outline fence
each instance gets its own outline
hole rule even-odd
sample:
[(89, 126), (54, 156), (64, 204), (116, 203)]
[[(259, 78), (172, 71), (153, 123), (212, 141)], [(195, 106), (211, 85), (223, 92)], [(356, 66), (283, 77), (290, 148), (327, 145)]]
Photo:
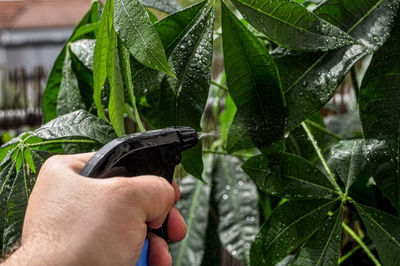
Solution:
[(42, 96), (47, 76), (43, 67), (37, 66), (30, 72), (23, 68), (16, 69), (12, 70), (0, 69), (0, 93), (1, 97), (0, 106), (0, 130), (18, 129), (25, 126), (34, 127), (39, 126), (42, 120), (41, 103), (42, 105)]

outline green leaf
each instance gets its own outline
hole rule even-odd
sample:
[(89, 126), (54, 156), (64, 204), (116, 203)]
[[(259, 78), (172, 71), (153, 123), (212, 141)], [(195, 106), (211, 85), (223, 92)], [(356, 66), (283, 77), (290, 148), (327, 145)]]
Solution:
[(367, 230), (368, 234), (372, 240), (378, 252), (379, 257), (384, 265), (400, 265), (400, 258), (398, 255), (400, 251), (400, 220), (399, 218), (384, 212), (358, 203), (354, 203), (358, 213), (360, 216)]
[(399, 138), (400, 110), (398, 102), (400, 98), (399, 88), (400, 76), (400, 53), (398, 48), (398, 44), (400, 40), (400, 34), (398, 29), (400, 26), (400, 17), (396, 21), (394, 29), (389, 41), (378, 51), (374, 55), (369, 68), (366, 73), (361, 87), (359, 99), (360, 111), (360, 115), (364, 136), (368, 140), (367, 142), (370, 153), (368, 155), (371, 168), (375, 181), (386, 197), (388, 197), (394, 206), (400, 211), (400, 189), (399, 162), (398, 152), (400, 148), (399, 143)]
[(293, 251), (307, 239), (320, 224), (334, 206), (337, 200), (330, 201), (324, 200), (310, 200), (308, 201), (290, 201), (283, 204), (273, 211), (269, 219), (265, 222), (252, 245), (250, 252), (251, 265), (274, 265), (280, 261)]
[(355, 44), (355, 41), (347, 34), (338, 28), (320, 19), (305, 7), (293, 1), (287, 0), (233, 0), (233, 2), (246, 19), (257, 29), (279, 45), (289, 49), (305, 51), (324, 51), (336, 49), (348, 45)]
[(157, 9), (166, 13), (172, 13), (177, 11), (182, 7), (174, 0), (139, 0), (141, 4), (147, 7), (149, 7)]
[(295, 261), (291, 265), (301, 266), (304, 265), (337, 265), (338, 263), (341, 244), (342, 228), (341, 224), (343, 219), (343, 208), (340, 208), (321, 225), (316, 231), (305, 243), (301, 248), (297, 257)]
[(246, 124), (247, 118), (243, 115), (240, 114), (236, 112), (232, 122), (229, 128), (227, 139), (227, 145), (226, 150), (227, 148), (228, 153), (233, 153), (236, 151), (249, 150), (254, 148), (255, 147), (251, 139), (248, 135), (247, 132), (246, 127), (242, 126)]
[(101, 19), (100, 26), (94, 50), (93, 63), (93, 69), (94, 91), (93, 96), (94, 102), (96, 106), (99, 117), (107, 121), (104, 109), (102, 104), (101, 93), (103, 87), (106, 79), (107, 73), (107, 63), (109, 34), (109, 30), (110, 10), (112, 4), (113, 6), (113, 1), (106, 1), (106, 2)]
[(31, 170), (34, 174), (38, 173), (36, 171), (35, 165), (33, 160), (31, 151), (28, 149), (24, 149), (23, 154), (24, 161), (29, 165), (29, 170)]
[(204, 181), (202, 177), (203, 169), (202, 148), (202, 144), (199, 140), (199, 142), (196, 146), (182, 152), (182, 160), (181, 162), (183, 166), (186, 171), (187, 172), (200, 180)]
[[(387, 39), (393, 25), (391, 22), (398, 9), (398, 1), (392, 2), (388, 0), (377, 0), (371, 1), (357, 0), (353, 2), (360, 6), (355, 16), (344, 16), (344, 21), (335, 25), (340, 27), (342, 23), (351, 26), (348, 34), (368, 47), (368, 50), (362, 46), (356, 45), (325, 53), (294, 53), (279, 49), (273, 53), (281, 75), (287, 103), (287, 119), (288, 121), (287, 130), (290, 131), (298, 125), (305, 119), (322, 108), (332, 97), (336, 89), (352, 66), (361, 58), (372, 51), (376, 50), (380, 47), (376, 41), (372, 42), (365, 42), (370, 39), (363, 36), (374, 36), (384, 43)], [(346, 5), (349, 1), (343, 1), (325, 1), (325, 3), (335, 2), (337, 10), (346, 11)], [(319, 10), (325, 5), (321, 5), (313, 12), (319, 16), (324, 12)]]
[(215, 196), (215, 200), (218, 210), (218, 231), (222, 245), (232, 256), (242, 261), (247, 265), (249, 264), (249, 258), (250, 246), (256, 235), (259, 229), (258, 195), (256, 186), (240, 167), (243, 162), (239, 158), (232, 156), (220, 156), (216, 158), (216, 165), (213, 174)]
[(262, 155), (258, 155), (249, 159), (242, 167), (244, 170), (256, 184), (260, 190), (274, 196), (278, 195), (285, 198), (302, 200), (315, 198), (323, 198), (328, 199), (338, 197), (334, 187), (324, 173), (311, 163), (302, 158), (292, 154), (284, 153), (282, 157), (278, 155), (266, 157)]
[(17, 173), (13, 182), (12, 187), (10, 192), (6, 203), (5, 220), (3, 232), (3, 255), (14, 246), (21, 236), (24, 217), (29, 195), (28, 192), (27, 182), (30, 182), (28, 178), (26, 166), (25, 162), (23, 162), (22, 166)]
[(222, 20), (224, 60), (228, 86), (230, 94), (236, 105), (237, 109), (237, 115), (245, 118), (243, 126), (254, 143), (257, 147), (262, 148), (269, 145), (283, 137), (285, 126), (285, 101), (282, 93), (279, 74), (275, 63), (269, 54), (267, 50), (257, 39), (228, 9), (225, 5), (223, 5)]
[(169, 67), (162, 43), (145, 9), (138, 0), (116, 0), (114, 4), (114, 28), (119, 37), (135, 59), (144, 65), (168, 74), (174, 77), (174, 75)]
[(182, 241), (175, 243), (169, 245), (171, 254), (173, 259), (173, 265), (179, 266), (188, 265), (198, 266), (202, 262), (204, 251), (205, 236), (208, 223), (209, 203), (210, 193), (211, 187), (191, 176), (188, 176), (179, 182), (179, 186), (181, 191), (181, 197), (176, 206), (183, 216), (187, 226), (187, 230), (186, 237)]
[(118, 47), (120, 67), (121, 72), (123, 80), (127, 90), (131, 105), (133, 107), (134, 111), (134, 118), (132, 117), (131, 119), (136, 121), (137, 124), (141, 132), (142, 132), (146, 131), (143, 125), (138, 111), (137, 106), (134, 88), (132, 81), (130, 62), (130, 56), (129, 52), (119, 39), (118, 41)]
[(225, 99), (225, 107), (223, 111), (221, 113), (219, 117), (220, 121), (220, 131), (221, 139), (226, 143), (228, 139), (229, 128), (231, 127), (235, 114), (237, 109), (229, 93), (227, 93)]
[(202, 2), (179, 11), (155, 23), (155, 28), (159, 35), (166, 52), (167, 57), (169, 57), (179, 42), (184, 36), (186, 32), (190, 29), (204, 7), (207, 1), (202, 1)]
[(63, 68), (62, 73), (62, 80), (60, 86), (57, 103), (57, 117), (80, 109), (85, 109), (85, 105), (81, 96), (76, 75), (73, 71), (72, 67), (72, 63), (70, 55), (70, 51), (71, 50), (67, 49)]
[(72, 42), (80, 39), (82, 35), (83, 36), (87, 34), (87, 33), (94, 32), (98, 31), (100, 24), (101, 23), (97, 21), (97, 22), (87, 24), (80, 27), (76, 30), (73, 36), (69, 41)]
[(94, 140), (102, 144), (105, 144), (117, 137), (111, 125), (98, 117), (93, 115), (86, 111), (80, 110), (57, 118), (47, 123), (32, 133), (33, 136), (36, 136), (46, 140), (50, 140), (75, 137), (81, 137)]
[(364, 170), (366, 163), (366, 155), (364, 152), (364, 140), (350, 140), (348, 141), (342, 141), (335, 145), (332, 149), (332, 158), (333, 164), (339, 176), (345, 185), (346, 189), (349, 189), (354, 182)]
[[(16, 176), (15, 165), (15, 161), (13, 162), (9, 162), (3, 169), (0, 174), (1, 189), (0, 190), (0, 199), (2, 203), (1, 205), (0, 203), (0, 235), (3, 236), (6, 220), (7, 201), (14, 180), (12, 179)], [(2, 246), (2, 255), (4, 255), (3, 241), (0, 241), (0, 245)]]
[(93, 62), (94, 52), (96, 41), (94, 40), (87, 39), (83, 39), (70, 43), (70, 47), (69, 45), (71, 51), (77, 58), (88, 70), (93, 71)]
[[(68, 44), (72, 39), (76, 40), (85, 38), (94, 37), (92, 33), (90, 32), (83, 35), (81, 34), (79, 28), (84, 27), (85, 29), (85, 25), (90, 24), (97, 22), (96, 17), (92, 15), (96, 10), (98, 13), (98, 1), (94, 1), (91, 8), (78, 24), (68, 41), (61, 51), (56, 60), (49, 75), (46, 87), (43, 96), (42, 110), (43, 110), (44, 121), (45, 123), (57, 117), (57, 101), (59, 93), (62, 80), (63, 70), (66, 53)], [(79, 38), (77, 37), (79, 34)]]
[(124, 88), (119, 64), (118, 47), (118, 41), (116, 33), (112, 31), (110, 35), (109, 44), (109, 48), (107, 62), (107, 74), (110, 85), (109, 111), (110, 121), (117, 135), (121, 136), (125, 134), (124, 116), (124, 106), (125, 102), (124, 95)]

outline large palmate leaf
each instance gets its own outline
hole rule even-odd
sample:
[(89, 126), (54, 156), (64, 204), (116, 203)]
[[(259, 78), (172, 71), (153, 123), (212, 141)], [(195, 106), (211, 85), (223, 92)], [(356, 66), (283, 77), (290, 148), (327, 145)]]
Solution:
[(400, 251), (400, 220), (399, 218), (379, 210), (357, 203), (355, 203), (356, 208), (366, 228), (369, 235), (374, 243), (379, 255), (379, 257), (384, 265), (400, 265), (400, 258), (398, 255)]
[(81, 110), (57, 118), (47, 123), (32, 133), (32, 135), (48, 140), (66, 138), (83, 138), (90, 139), (102, 144), (105, 144), (117, 137), (111, 125), (98, 117), (91, 114), (86, 111)]
[(92, 24), (98, 22), (99, 18), (98, 14), (101, 3), (97, 1), (93, 1), (91, 9), (89, 10), (78, 24), (76, 28), (69, 39), (66, 44), (61, 51), (56, 60), (49, 75), (46, 87), (44, 92), (43, 99), (42, 109), (43, 109), (44, 122), (47, 122), (56, 117), (57, 117), (57, 101), (61, 83), (62, 81), (62, 70), (64, 65), (67, 48), (69, 41), (87, 38), (95, 38), (94, 34), (91, 32), (83, 34), (80, 31), (81, 28), (85, 27), (85, 25)]
[(291, 0), (233, 0), (233, 2), (243, 15), (253, 26), (266, 35), (270, 39), (281, 46), (291, 49), (306, 51), (324, 51), (338, 48), (356, 43), (351, 37), (337, 27), (322, 20), (312, 13), (305, 7)]
[(191, 176), (188, 176), (180, 181), (179, 185), (181, 192), (181, 197), (176, 206), (183, 216), (187, 226), (187, 233), (185, 239), (178, 243), (170, 244), (170, 250), (173, 260), (173, 265), (179, 266), (190, 265), (196, 266), (200, 265), (203, 259), (206, 229), (208, 224), (209, 200), (211, 187), (199, 180)]
[(250, 259), (252, 265), (274, 265), (280, 261), (304, 242), (322, 222), (330, 210), (335, 206), (336, 200), (331, 201), (323, 200), (310, 200), (306, 201), (289, 201), (278, 207), (271, 215), (269, 219), (265, 222), (251, 247)]
[(57, 116), (59, 116), (73, 112), (80, 109), (85, 109), (85, 104), (81, 95), (78, 84), (78, 80), (72, 68), (72, 62), (69, 49), (67, 49), (63, 67), (62, 72), (62, 80), (60, 86), (57, 102)]
[(321, 225), (316, 231), (304, 244), (301, 248), (297, 257), (295, 261), (291, 265), (301, 266), (304, 265), (337, 265), (340, 251), (342, 230), (343, 210), (344, 209), (340, 208)]
[[(316, 9), (314, 13), (321, 16), (325, 11), (323, 7), (327, 5), (334, 5), (337, 12), (346, 13), (348, 5), (357, 6), (357, 12), (352, 12), (351, 15), (344, 15), (342, 20), (332, 20), (336, 26), (340, 27), (344, 30), (348, 29), (347, 33), (365, 46), (355, 45), (324, 53), (297, 53), (286, 51), (280, 48), (273, 53), (279, 67), (287, 103), (287, 111), (288, 121), (287, 130), (291, 130), (312, 114), (320, 110), (331, 98), (336, 88), (342, 81), (347, 73), (358, 60), (370, 52), (378, 49), (382, 43), (386, 42), (393, 24), (393, 20), (398, 9), (398, 0), (393, 1), (387, 0), (380, 0), (366, 1), (362, 0), (348, 1), (335, 0), (325, 2)], [(379, 39), (379, 43), (375, 39)]]
[[(6, 222), (7, 201), (9, 196), (10, 191), (15, 178), (16, 174), (15, 162), (9, 162), (3, 169), (0, 174), (1, 189), (0, 190), (0, 197), (2, 204), (0, 204), (0, 235), (3, 237), (4, 230)], [(2, 255), (4, 255), (4, 250), (3, 241), (1, 241), (0, 244), (2, 247)]]
[(340, 178), (347, 189), (351, 188), (350, 187), (359, 176), (364, 169), (366, 164), (366, 156), (364, 150), (364, 140), (351, 140), (349, 141), (342, 141), (335, 145), (332, 149), (332, 158), (333, 164)]
[(242, 117), (242, 126), (246, 129), (254, 144), (260, 148), (264, 147), (283, 137), (285, 126), (285, 102), (282, 93), (279, 75), (275, 64), (267, 50), (228, 9), (225, 5), (221, 5), (223, 9), (222, 16), (223, 43), (224, 51), (224, 61), (229, 91), (231, 96), (237, 107), (237, 116)]
[(278, 195), (286, 198), (295, 199), (328, 198), (334, 198), (338, 196), (337, 192), (333, 185), (325, 174), (310, 162), (302, 158), (292, 154), (284, 153), (282, 156), (278, 155), (274, 159), (271, 155), (268, 159), (263, 155), (259, 155), (251, 158), (242, 166), (245, 171), (256, 184), (260, 190), (274, 196)]
[(146, 9), (142, 6), (138, 0), (116, 0), (114, 4), (114, 28), (119, 37), (135, 59), (144, 65), (157, 70), (164, 72), (173, 76), (173, 74), (168, 64), (164, 49), (159, 36), (152, 23), (147, 13)]
[[(400, 52), (398, 48), (398, 44), (400, 40), (400, 33), (398, 29), (400, 25), (400, 18), (398, 18), (393, 32), (389, 41), (381, 49), (377, 51), (366, 74), (361, 87), (359, 99), (360, 109), (360, 116), (364, 135), (366, 139), (370, 139), (367, 144), (369, 145), (369, 159), (374, 178), (377, 184), (383, 192), (391, 201), (396, 208), (400, 211), (400, 190), (399, 159), (398, 155), (399, 149), (399, 140), (400, 106), (398, 102), (400, 98), (399, 88), (400, 80)], [(377, 139), (382, 141), (375, 141), (372, 139)]]
[(176, 0), (139, 0), (144, 6), (153, 8), (157, 9), (166, 13), (172, 13), (178, 11), (181, 7), (177, 2)]
[(215, 169), (213, 172), (213, 177), (215, 184), (215, 199), (218, 209), (218, 230), (221, 242), (224, 247), (231, 255), (249, 265), (249, 256), (250, 246), (258, 231), (259, 227), (258, 198), (257, 188), (253, 182), (241, 169), (242, 160), (233, 156), (225, 156), (223, 157), (217, 157)]

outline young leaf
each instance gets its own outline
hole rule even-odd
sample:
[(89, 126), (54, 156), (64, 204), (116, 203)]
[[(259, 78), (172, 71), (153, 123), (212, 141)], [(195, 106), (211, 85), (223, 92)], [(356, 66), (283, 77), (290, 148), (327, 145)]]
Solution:
[(119, 37), (135, 59), (144, 65), (168, 74), (174, 76), (168, 64), (162, 43), (145, 9), (138, 0), (116, 0), (114, 4), (114, 28)]
[(237, 109), (237, 115), (245, 118), (243, 126), (254, 143), (259, 148), (264, 147), (278, 140), (283, 136), (285, 128), (285, 101), (282, 93), (279, 74), (275, 63), (264, 46), (260, 43), (254, 35), (248, 31), (244, 25), (229, 11), (223, 3), (222, 8), (222, 20), (224, 60), (228, 86), (230, 94), (236, 105)]
[(366, 156), (364, 152), (364, 145), (365, 145), (363, 140), (352, 140), (348, 141), (342, 141), (335, 145), (332, 149), (332, 160), (335, 167), (336, 171), (346, 187), (348, 190), (350, 187), (364, 169), (366, 164)]
[[(384, 194), (389, 198), (394, 206), (400, 211), (400, 189), (399, 162), (398, 152), (400, 148), (399, 143), (399, 139), (400, 107), (398, 103), (400, 96), (399, 90), (400, 74), (400, 56), (398, 45), (400, 38), (400, 17), (395, 22), (395, 27), (389, 41), (379, 50), (375, 53), (364, 79), (361, 87), (359, 99), (360, 109), (360, 116), (364, 135), (366, 139), (370, 139), (367, 144), (369, 145), (369, 160), (375, 181)], [(372, 139), (382, 140), (376, 142)]]
[(256, 235), (259, 228), (258, 197), (257, 189), (255, 185), (243, 171), (239, 166), (243, 163), (239, 158), (232, 156), (225, 156), (223, 157), (217, 157), (213, 177), (215, 184), (215, 199), (218, 209), (218, 221), (219, 219), (218, 229), (220, 240), (226, 250), (234, 257), (242, 261), (247, 265), (249, 264), (249, 258), (250, 246)]
[(250, 252), (251, 265), (274, 265), (284, 258), (306, 240), (320, 224), (334, 206), (337, 200), (330, 201), (324, 200), (309, 200), (307, 201), (290, 201), (283, 204), (273, 211), (269, 219), (265, 222), (252, 245)]
[(109, 37), (109, 47), (107, 62), (107, 74), (110, 85), (109, 111), (110, 121), (117, 135), (121, 136), (125, 134), (124, 116), (124, 106), (125, 102), (124, 95), (124, 88), (119, 64), (118, 47), (118, 41), (116, 33), (112, 31)]
[(57, 116), (60, 116), (69, 113), (73, 112), (80, 109), (85, 109), (85, 105), (79, 90), (78, 81), (76, 75), (73, 71), (72, 66), (72, 61), (70, 55), (70, 51), (68, 47), (66, 54), (63, 68), (62, 73), (62, 79), (58, 96), (57, 105)]
[(100, 26), (94, 50), (93, 61), (93, 69), (94, 91), (93, 96), (94, 102), (97, 108), (98, 116), (105, 120), (107, 120), (104, 109), (102, 103), (101, 97), (101, 93), (107, 74), (107, 66), (109, 31), (110, 11), (113, 5), (113, 1), (107, 0), (105, 5), (101, 19)]
[(104, 145), (117, 137), (111, 125), (98, 117), (93, 115), (86, 111), (80, 110), (57, 118), (47, 123), (31, 133), (36, 136), (46, 140), (51, 140), (65, 138), (81, 137), (93, 140)]
[(338, 28), (320, 19), (305, 7), (291, 0), (234, 0), (232, 1), (246, 19), (257, 29), (279, 45), (291, 49), (305, 51), (324, 51), (336, 49), (345, 46), (355, 44), (355, 41), (347, 34)]
[(37, 173), (36, 170), (35, 166), (30, 149), (24, 149), (23, 155), (24, 161), (28, 164), (30, 171), (31, 171), (35, 174)]
[(277, 158), (270, 158), (268, 159), (262, 155), (260, 155), (250, 158), (242, 167), (244, 170), (256, 184), (259, 189), (274, 196), (278, 195), (290, 199), (300, 199), (323, 198), (327, 199), (337, 197), (338, 195), (328, 178), (324, 173), (311, 163), (302, 158), (292, 154), (284, 153), (281, 160), (278, 155)]
[[(95, 16), (92, 16), (93, 12), (99, 12), (99, 5), (98, 1), (94, 1), (91, 8), (85, 15), (79, 23), (72, 34), (67, 43), (63, 48), (57, 58), (55, 62), (49, 75), (46, 87), (44, 92), (42, 105), (44, 120), (45, 123), (57, 117), (57, 101), (62, 80), (62, 76), (65, 58), (68, 44), (72, 39), (76, 40), (86, 38), (94, 38), (94, 35), (91, 33), (83, 35), (79, 33), (79, 29), (86, 26), (85, 25), (98, 22)], [(76, 36), (79, 35), (79, 38)]]
[(172, 13), (177, 11), (182, 7), (174, 0), (139, 0), (141, 4), (147, 7), (149, 7), (154, 8), (169, 14), (170, 13)]
[(173, 259), (173, 265), (179, 266), (188, 265), (199, 266), (203, 260), (205, 236), (208, 223), (209, 201), (211, 187), (191, 176), (188, 176), (178, 183), (181, 191), (181, 197), (176, 206), (183, 216), (187, 226), (187, 231), (185, 239), (180, 242), (169, 245), (171, 254)]
[(400, 251), (400, 219), (396, 217), (384, 212), (358, 203), (354, 203), (358, 213), (360, 216), (367, 230), (368, 234), (372, 240), (378, 252), (379, 257), (384, 265), (400, 265), (400, 258), (398, 255)]
[(327, 219), (305, 243), (301, 248), (297, 256), (295, 261), (291, 265), (295, 266), (310, 265), (337, 265), (338, 263), (341, 244), (342, 228), (343, 212), (343, 208), (339, 208), (334, 214)]
[[(384, 43), (387, 39), (393, 25), (392, 21), (395, 16), (398, 9), (398, 1), (382, 0), (365, 1), (363, 0), (356, 0), (354, 1), (358, 7), (357, 12), (352, 15), (344, 15), (342, 20), (336, 22), (336, 26), (341, 27), (342, 24), (348, 25), (342, 29), (349, 28), (348, 34), (364, 44), (368, 41), (368, 50), (363, 46), (356, 45), (325, 53), (293, 53), (279, 49), (274, 52), (274, 56), (279, 68), (287, 102), (287, 119), (288, 121), (287, 130), (291, 130), (312, 114), (320, 110), (331, 98), (334, 92), (345, 76), (354, 64), (361, 58), (372, 51), (376, 50), (380, 47), (375, 40), (370, 42), (370, 36), (374, 36), (380, 40), (379, 44)], [(326, 1), (323, 3), (337, 2), (336, 9), (343, 13), (346, 13), (348, 1), (343, 1)], [(323, 4), (313, 12), (321, 16)]]

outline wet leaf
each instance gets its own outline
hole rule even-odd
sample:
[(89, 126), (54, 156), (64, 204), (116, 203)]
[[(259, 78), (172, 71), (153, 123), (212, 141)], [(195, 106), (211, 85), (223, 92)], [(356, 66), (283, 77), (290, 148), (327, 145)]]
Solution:
[[(6, 218), (7, 202), (15, 176), (16, 176), (15, 165), (15, 161), (13, 162), (9, 162), (3, 169), (0, 174), (1, 189), (0, 190), (0, 202), (1, 200), (0, 209), (0, 235), (3, 237), (5, 225), (6, 223)], [(4, 255), (4, 250), (3, 241), (1, 241), (0, 244), (2, 247), (2, 255)]]
[(218, 210), (218, 230), (221, 242), (224, 248), (234, 257), (249, 265), (249, 257), (250, 247), (259, 229), (258, 195), (256, 186), (253, 182), (243, 171), (240, 167), (243, 161), (237, 157), (231, 156), (221, 156), (216, 158), (215, 169), (213, 172), (213, 179), (215, 183), (215, 200)]
[(132, 56), (142, 64), (146, 66), (174, 76), (168, 64), (164, 49), (159, 36), (152, 23), (145, 9), (138, 0), (116, 0), (114, 4), (114, 28), (118, 36), (130, 52)]
[(370, 164), (375, 181), (386, 197), (388, 197), (394, 206), (400, 211), (400, 189), (399, 162), (399, 139), (400, 107), (398, 103), (400, 98), (399, 88), (400, 76), (400, 53), (398, 48), (398, 44), (400, 40), (400, 34), (398, 29), (400, 25), (400, 18), (398, 18), (395, 25), (395, 29), (392, 34), (390, 40), (379, 50), (374, 55), (361, 87), (359, 99), (360, 109), (360, 115), (364, 137), (368, 140), (369, 158)]
[(286, 48), (304, 51), (325, 51), (335, 49), (356, 43), (350, 36), (335, 26), (320, 19), (305, 7), (293, 1), (287, 0), (233, 0), (233, 2), (246, 19), (250, 23), (257, 29), (264, 34), (270, 39), (279, 45)]
[(70, 43), (70, 50), (88, 70), (93, 71), (93, 57), (96, 40), (85, 39), (84, 39)]
[(147, 7), (149, 7), (157, 9), (166, 13), (172, 13), (177, 11), (182, 7), (174, 0), (139, 0), (141, 4)]
[(67, 43), (63, 48), (54, 63), (51, 71), (49, 75), (43, 97), (43, 102), (42, 107), (44, 119), (45, 123), (57, 117), (57, 101), (59, 93), (62, 80), (63, 70), (66, 54), (67, 48), (69, 41), (87, 38), (95, 38), (93, 33), (91, 32), (83, 35), (79, 33), (79, 29), (86, 26), (85, 25), (98, 22), (98, 17), (92, 15), (96, 12), (99, 12), (99, 1), (94, 1), (89, 11), (85, 15), (79, 23), (73, 32)]
[(91, 114), (86, 111), (81, 110), (57, 118), (47, 123), (36, 130), (31, 134), (46, 140), (51, 140), (64, 138), (81, 137), (94, 140), (102, 144), (105, 144), (117, 137), (111, 125), (98, 117)]
[(229, 128), (227, 139), (227, 145), (226, 150), (227, 148), (228, 153), (233, 153), (237, 151), (248, 150), (254, 149), (255, 147), (250, 137), (248, 136), (246, 128), (242, 125), (246, 124), (246, 117), (236, 112), (232, 122)]
[(179, 186), (181, 191), (181, 197), (176, 206), (183, 216), (187, 226), (187, 233), (185, 239), (180, 242), (171, 244), (169, 246), (172, 257), (173, 265), (179, 266), (188, 265), (196, 266), (201, 264), (203, 258), (204, 250), (205, 236), (208, 223), (209, 200), (211, 187), (199, 180), (191, 176), (188, 176), (179, 182)]
[(261, 44), (253, 34), (249, 32), (243, 24), (223, 5), (222, 21), (224, 56), (224, 61), (227, 79), (227, 83), (230, 94), (237, 107), (237, 116), (245, 118), (237, 121), (243, 122), (242, 126), (246, 129), (247, 133), (258, 148), (262, 148), (282, 138), (285, 130), (285, 102), (282, 93), (279, 74), (275, 63), (265, 47)]
[[(386, 42), (393, 24), (393, 19), (398, 9), (398, 1), (380, 0), (368, 1), (358, 0), (352, 2), (356, 2), (360, 7), (355, 17), (351, 16), (343, 16), (343, 21), (336, 21), (335, 25), (339, 27), (343, 24), (348, 25), (342, 29), (350, 28), (348, 34), (368, 47), (368, 50), (363, 46), (355, 45), (324, 53), (298, 53), (286, 51), (279, 48), (273, 53), (275, 59), (278, 65), (281, 76), (287, 102), (287, 111), (288, 121), (287, 130), (290, 131), (312, 114), (318, 111), (330, 100), (339, 84), (341, 83), (347, 73), (358, 60), (367, 54), (378, 49), (380, 47), (375, 41), (367, 44), (365, 36), (375, 36), (380, 39), (380, 44)], [(345, 5), (351, 1), (340, 1), (340, 4), (336, 4), (336, 9), (342, 12), (346, 12), (347, 8)], [(321, 5), (313, 12), (319, 16), (324, 12)], [(323, 3), (329, 3), (334, 1), (327, 1)]]
[(94, 102), (96, 106), (98, 114), (102, 119), (107, 120), (104, 109), (102, 104), (101, 93), (106, 79), (107, 73), (107, 63), (110, 25), (109, 21), (111, 20), (110, 11), (113, 10), (113, 1), (106, 1), (106, 4), (104, 8), (100, 23), (100, 26), (94, 50), (93, 61), (93, 69), (94, 91), (93, 96)]
[(251, 158), (242, 166), (244, 170), (256, 184), (260, 190), (274, 196), (279, 196), (291, 199), (303, 200), (315, 198), (324, 198), (326, 199), (338, 197), (338, 194), (326, 175), (310, 162), (302, 158), (292, 154), (285, 153), (281, 155), (270, 156), (270, 158), (260, 155)]
[(400, 262), (400, 258), (398, 255), (400, 251), (400, 219), (392, 215), (376, 209), (355, 202), (355, 206), (367, 230), (368, 234), (372, 240), (378, 252), (379, 257), (384, 265), (398, 265)]
[(364, 169), (366, 164), (366, 155), (364, 151), (364, 144), (365, 144), (363, 140), (350, 140), (348, 141), (342, 141), (335, 145), (332, 149), (332, 158), (334, 166), (340, 178), (343, 182), (346, 188), (349, 189), (356, 179), (357, 179)]
[(342, 233), (343, 208), (339, 208), (336, 212), (325, 221), (322, 225), (318, 227), (316, 231), (305, 243), (301, 248), (297, 257), (295, 261), (288, 265), (294, 265), (298, 266), (305, 265), (336, 265), (338, 264)]
[(269, 219), (264, 223), (251, 247), (250, 254), (251, 265), (274, 265), (279, 262), (304, 242), (321, 223), (328, 213), (335, 206), (335, 200), (331, 201), (323, 200), (310, 200), (306, 201), (290, 201), (283, 204), (273, 211)]
[(107, 62), (107, 74), (110, 85), (110, 96), (108, 105), (110, 121), (116, 133), (119, 137), (125, 134), (124, 115), (124, 106), (125, 102), (124, 95), (124, 88), (119, 64), (118, 47), (117, 42), (119, 41), (116, 34), (113, 30), (109, 36), (109, 46)]

